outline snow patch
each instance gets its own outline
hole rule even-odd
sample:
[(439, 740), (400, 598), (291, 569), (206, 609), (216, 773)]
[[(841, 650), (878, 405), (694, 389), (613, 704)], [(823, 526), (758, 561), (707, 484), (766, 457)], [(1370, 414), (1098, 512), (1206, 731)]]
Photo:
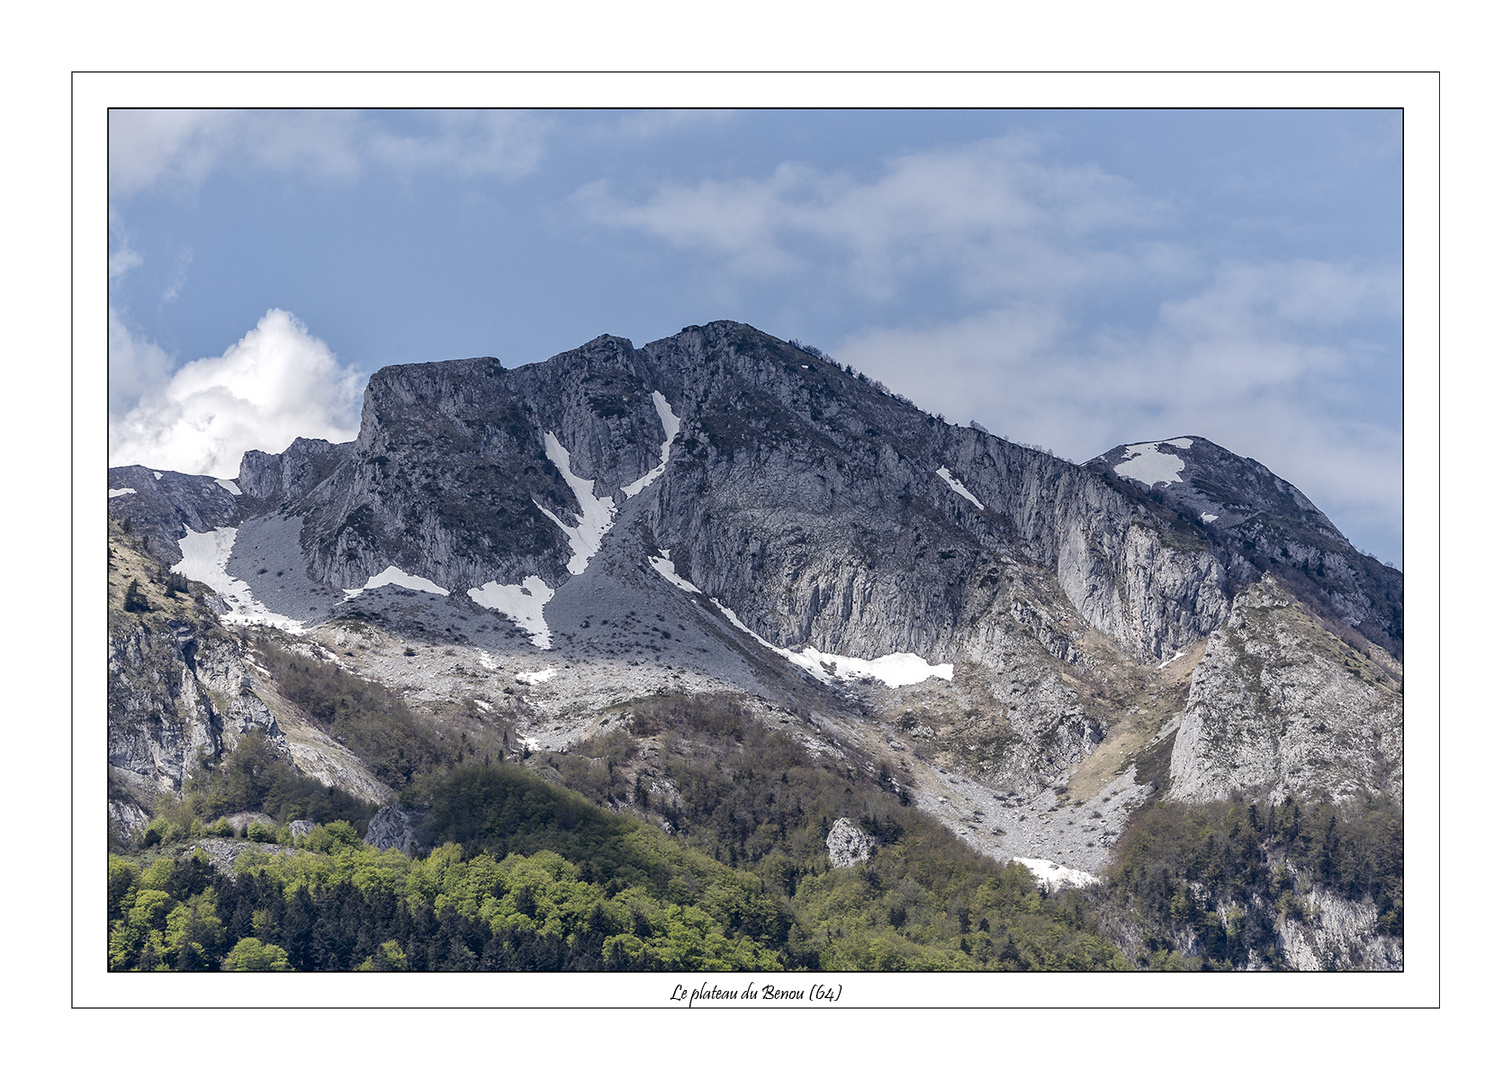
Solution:
[(1190, 448), (1190, 439), (1180, 439), (1132, 445), (1125, 449), (1126, 460), (1114, 467), (1114, 471), (1119, 475), (1151, 487), (1160, 483), (1173, 484), (1181, 481), (1179, 474), (1184, 468), (1185, 462), (1177, 455), (1160, 452), (1159, 447), (1167, 445)]
[(397, 585), (410, 591), (425, 591), (445, 596), (450, 595), (448, 591), (430, 580), (420, 576), (408, 574), (392, 564), (379, 574), (371, 576), (365, 584), (358, 588), (343, 590), (349, 600), (365, 591), (379, 588), (388, 585)]
[(577, 476), (571, 471), (569, 453), (550, 431), (544, 436), (547, 455), (573, 491), (582, 510), (576, 526), (570, 527), (538, 502), (534, 504), (566, 533), (573, 554), (566, 568), (572, 575), (580, 575), (586, 570), (588, 562), (600, 549), (602, 538), (612, 525), (615, 509), (612, 497), (595, 497), (593, 493), (594, 481)]
[(184, 559), (169, 569), (190, 579), (210, 586), (232, 610), (220, 616), (223, 623), (239, 625), (266, 625), (298, 634), (304, 631), (303, 622), (270, 610), (253, 596), (249, 584), (228, 574), (226, 568), (237, 534), (237, 527), (221, 527), (205, 533), (197, 533), (186, 528), (186, 535), (178, 541)]
[[(551, 632), (544, 615), (544, 606), (554, 597), (554, 592), (540, 576), (530, 575), (519, 585), (502, 585), (495, 581), (489, 581), (479, 588), (469, 589), (467, 595), (479, 605), (502, 613), (531, 638), (532, 644), (541, 649), (551, 649)], [(486, 661), (484, 666), (497, 667)]]
[(717, 600), (712, 600), (731, 623), (763, 646), (826, 682), (836, 679), (847, 681), (873, 677), (894, 689), (936, 677), (949, 681), (953, 679), (953, 664), (930, 665), (922, 658), (910, 653), (894, 653), (872, 660), (823, 653), (812, 647), (796, 652), (772, 644), (744, 624), (733, 611)]
[(1219, 515), (1211, 513), (1203, 513), (1200, 515), (1203, 523), (1210, 523), (1216, 520)]
[(809, 646), (799, 655), (784, 650), (794, 662), (811, 670), (816, 665), (822, 673), (847, 681), (868, 678), (876, 679), (893, 689), (922, 682), (932, 676), (951, 681), (953, 677), (953, 664), (931, 665), (923, 658), (911, 653), (894, 653), (870, 660), (820, 652)]
[(154, 471), (153, 475), (155, 479), (160, 481), (163, 477), (163, 473), (158, 471)]
[(1096, 875), (1047, 860), (1017, 856), (1011, 859), (1025, 866), (1040, 883), (1053, 891), (1066, 887), (1083, 887), (1091, 885), (1098, 880)]
[(228, 479), (216, 479), (215, 483), (232, 494), (238, 496), (243, 494), (235, 481)]
[(489, 654), (485, 651), (478, 651), (478, 661), (481, 666), (488, 670), (494, 671), (499, 670), (500, 666), (498, 662)]
[(648, 556), (648, 561), (657, 572), (665, 579), (673, 584), (681, 590), (696, 594), (701, 594), (701, 590), (675, 572), (675, 566), (670, 557), (670, 549), (661, 549), (660, 553), (661, 557)]
[(948, 468), (942, 466), (936, 470), (936, 475), (940, 477), (958, 494), (962, 496), (972, 503), (980, 510), (985, 510), (983, 504), (956, 479), (952, 475)]
[(515, 675), (515, 682), (526, 685), (538, 685), (547, 681), (557, 673), (553, 667), (531, 672), (520, 672)]
[(136, 493), (136, 489), (130, 487), (121, 489), (108, 489), (108, 497), (113, 498)]
[(1158, 669), (1162, 669), (1176, 660), (1180, 659), (1186, 655), (1184, 651), (1178, 651), (1178, 653), (1174, 656), (1167, 660), (1162, 662), (1158, 665)]
[(665, 397), (658, 391), (653, 391), (652, 398), (666, 436), (660, 450), (660, 464), (631, 484), (620, 489), (629, 497), (633, 497), (661, 475), (669, 462), (671, 446), (680, 430), (681, 423), (680, 418), (673, 414)]

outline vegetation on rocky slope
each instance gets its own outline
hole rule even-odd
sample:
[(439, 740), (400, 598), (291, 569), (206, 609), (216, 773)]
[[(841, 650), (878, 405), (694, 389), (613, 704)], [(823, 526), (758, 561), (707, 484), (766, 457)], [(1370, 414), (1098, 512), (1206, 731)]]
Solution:
[[(111, 965), (118, 970), (188, 970), (258, 964), (281, 970), (378, 969), (448, 970), (554, 968), (585, 970), (1116, 970), (1131, 967), (1077, 898), (1045, 896), (1022, 866), (1003, 867), (973, 853), (936, 823), (901, 802), (886, 776), (866, 776), (842, 762), (814, 758), (785, 735), (764, 728), (729, 697), (659, 699), (636, 705), (630, 727), (596, 740), (579, 755), (537, 755), (535, 772), (513, 763), (462, 764), (426, 777), (428, 858), (414, 858), (361, 845), (357, 831), (341, 820), (294, 840), (287, 830), (262, 836), (307, 849), (271, 855), (243, 854), (233, 877), (218, 876), (194, 854), (163, 858), (168, 842), (230, 831), (201, 819), (241, 801), (272, 814), (330, 814), (334, 800), (295, 794), (264, 745), (249, 739), (215, 772), (198, 781), (178, 811), (156, 820), (133, 858), (112, 860)], [(841, 870), (829, 866), (825, 843), (828, 829), (842, 815), (857, 821), (877, 842), (870, 860)], [(631, 767), (632, 750), (642, 744), (660, 748)], [(561, 785), (562, 778), (593, 793), (600, 805)]]
[(1369, 796), (1347, 806), (1297, 803), (1289, 797), (1278, 805), (1239, 801), (1154, 805), (1132, 820), (1101, 883), (1088, 896), (1140, 966), (1195, 969), (1288, 968), (1285, 923), (1300, 927), (1318, 919), (1316, 898), (1323, 895), (1374, 907), (1374, 933), (1400, 946), (1403, 933), (1403, 818), (1400, 805)]

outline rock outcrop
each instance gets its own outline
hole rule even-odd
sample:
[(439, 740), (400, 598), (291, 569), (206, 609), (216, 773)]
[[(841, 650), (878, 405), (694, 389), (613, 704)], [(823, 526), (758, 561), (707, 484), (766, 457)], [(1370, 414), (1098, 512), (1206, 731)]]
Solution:
[(837, 869), (851, 866), (869, 859), (875, 845), (871, 838), (846, 817), (835, 819), (826, 837), (829, 864)]
[(1235, 794), (1278, 801), (1290, 793), (1298, 799), (1340, 801), (1367, 793), (1402, 799), (1403, 702), (1400, 685), (1389, 671), (1329, 632), (1272, 577), (1268, 576), (1240, 595), (1226, 624), (1209, 638), (1205, 655), (1193, 674), (1187, 705), (1172, 748), (1170, 797), (1192, 801), (1223, 799)]

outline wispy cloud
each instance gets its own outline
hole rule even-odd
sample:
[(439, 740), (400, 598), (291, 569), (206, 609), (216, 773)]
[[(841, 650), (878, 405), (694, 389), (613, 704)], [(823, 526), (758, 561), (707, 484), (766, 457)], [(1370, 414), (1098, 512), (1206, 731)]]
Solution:
[(1036, 295), (1101, 278), (1139, 272), (1143, 257), (1098, 242), (1102, 235), (1150, 225), (1165, 213), (1160, 203), (1139, 194), (1130, 183), (1090, 166), (1067, 166), (1044, 162), (1029, 141), (1005, 137), (954, 148), (895, 157), (870, 181), (793, 162), (782, 163), (769, 176), (664, 186), (637, 203), (615, 194), (605, 179), (584, 186), (575, 194), (580, 209), (598, 223), (638, 230), (672, 245), (722, 260), (734, 274), (758, 278), (788, 275), (799, 270), (836, 272), (848, 287), (882, 299), (918, 277), (946, 274), (965, 297)]
[(271, 308), (252, 330), (220, 356), (192, 361), (166, 378), (170, 360), (159, 347), (135, 337), (111, 314), (112, 410), (119, 380), (123, 402), (133, 388), (140, 395), (134, 405), (112, 417), (110, 462), (114, 465), (141, 464), (184, 472), (228, 477), (237, 474), (242, 453), (251, 448), (280, 453), (298, 436), (344, 441), (355, 437), (363, 378), (355, 369), (340, 364), (326, 343), (312, 336), (302, 322), (286, 311)]
[(182, 193), (194, 190), (217, 170), (237, 167), (332, 180), (351, 180), (370, 167), (402, 173), (445, 168), (461, 175), (519, 176), (532, 170), (539, 162), (549, 118), (541, 114), (510, 111), (358, 112), (335, 110), (281, 111), (246, 110), (115, 110), (110, 117), (110, 183), (112, 197), (122, 198), (159, 186)]
[(164, 303), (170, 303), (177, 300), (188, 279), (189, 266), (193, 259), (193, 250), (185, 247), (180, 252), (175, 264), (174, 276), (165, 289), (162, 298)]
[(129, 238), (113, 207), (108, 214), (108, 221), (110, 240), (110, 252), (108, 260), (108, 276), (113, 280), (143, 264), (143, 257), (136, 251), (131, 248)]

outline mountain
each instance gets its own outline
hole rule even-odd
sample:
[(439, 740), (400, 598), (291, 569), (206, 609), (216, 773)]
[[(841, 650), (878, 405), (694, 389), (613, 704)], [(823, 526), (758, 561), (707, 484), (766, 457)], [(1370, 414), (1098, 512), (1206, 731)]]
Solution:
[[(1402, 575), (1354, 549), (1302, 493), (1258, 464), (1195, 436), (1118, 447), (1082, 466), (931, 415), (814, 349), (721, 321), (644, 345), (607, 335), (541, 363), (507, 370), (491, 357), (386, 367), (370, 377), (355, 443), (300, 439), (280, 454), (249, 451), (234, 482), (130, 466), (110, 469), (113, 569), (111, 660), (112, 813), (122, 840), (152, 813), (152, 793), (180, 793), (195, 767), (213, 769), (254, 728), (297, 770), (372, 803), (391, 803), (433, 756), (478, 754), (551, 761), (556, 780), (579, 775), (564, 764), (615, 733), (639, 739), (623, 781), (664, 795), (658, 809), (605, 788), (603, 798), (675, 832), (689, 798), (635, 703), (731, 695), (771, 730), (932, 817), (978, 853), (1027, 865), (1049, 885), (1089, 880), (1120, 856), (1119, 840), (1152, 802), (1402, 799)], [(415, 752), (407, 773), (349, 728), (345, 737), (274, 673), (304, 662), (384, 686), (422, 719), (393, 721)], [(150, 612), (127, 612), (129, 578)]]

